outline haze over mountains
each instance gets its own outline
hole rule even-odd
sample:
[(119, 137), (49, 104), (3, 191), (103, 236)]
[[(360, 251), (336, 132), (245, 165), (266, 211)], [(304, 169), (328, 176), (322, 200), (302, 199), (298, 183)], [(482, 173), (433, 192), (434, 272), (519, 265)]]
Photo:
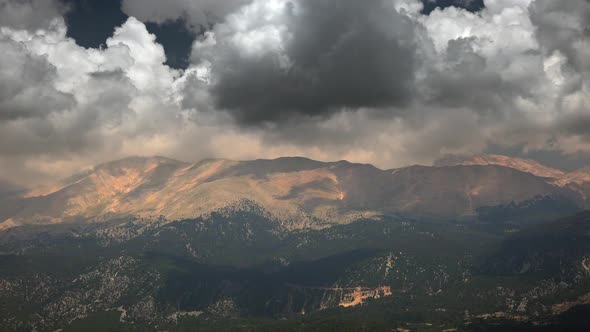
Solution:
[(434, 166), (413, 166), (390, 170), (382, 170), (367, 164), (355, 164), (344, 161), (334, 162), (321, 162), (299, 157), (249, 161), (207, 160), (192, 164), (161, 157), (132, 157), (107, 163), (49, 186), (34, 189), (24, 193), (5, 195), (0, 202), (0, 228), (4, 229), (26, 224), (47, 224), (116, 216), (138, 215), (144, 217), (163, 216), (171, 220), (198, 217), (222, 208), (238, 204), (245, 200), (252, 201), (264, 208), (287, 228), (324, 227), (334, 224), (348, 223), (360, 218), (384, 215), (464, 219), (477, 218), (485, 208), (495, 208), (515, 204), (529, 207), (542, 200), (545, 206), (548, 200), (580, 209), (588, 207), (590, 190), (590, 168), (584, 168), (570, 173), (541, 165), (536, 161), (495, 155), (475, 155), (471, 156), (450, 156), (436, 162)]

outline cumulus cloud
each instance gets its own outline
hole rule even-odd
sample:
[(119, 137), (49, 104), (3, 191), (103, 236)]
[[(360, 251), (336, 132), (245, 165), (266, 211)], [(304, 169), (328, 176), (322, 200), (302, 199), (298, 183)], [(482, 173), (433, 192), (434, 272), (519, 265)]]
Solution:
[(537, 28), (537, 34), (546, 51), (550, 53), (558, 51), (566, 56), (570, 64), (578, 70), (590, 71), (590, 1), (586, 0), (581, 0), (569, 1), (562, 3), (546, 0), (537, 0), (532, 3), (530, 10), (531, 14), (531, 19)]
[(303, 1), (295, 2), (275, 0), (256, 2), (227, 17), (226, 21), (219, 24), (202, 39), (194, 44), (192, 59), (206, 68), (211, 74), (209, 78), (210, 89), (216, 108), (232, 112), (237, 119), (247, 124), (286, 119), (298, 114), (315, 116), (334, 113), (342, 108), (375, 107), (406, 104), (412, 97), (416, 69), (422, 60), (417, 48), (417, 27), (408, 17), (397, 12), (393, 3), (389, 1), (373, 1), (366, 3), (355, 1)]
[[(570, 61), (566, 52), (550, 52), (538, 29), (533, 8), (539, 8), (542, 0), (488, 0), (482, 12), (476, 13), (453, 7), (435, 10), (428, 16), (420, 15), (421, 7), (416, 1), (399, 1), (385, 3), (375, 2), (356, 9), (354, 3), (341, 2), (337, 5), (321, 7), (326, 2), (255, 2), (230, 16), (194, 45), (193, 62), (205, 76), (198, 80), (199, 104), (206, 100), (202, 89), (207, 89), (215, 109), (227, 110), (243, 123), (263, 127), (269, 142), (301, 142), (314, 149), (318, 144), (308, 142), (322, 140), (323, 118), (367, 109), (381, 121), (401, 122), (408, 126), (422, 120), (412, 127), (414, 134), (433, 156), (444, 150), (482, 151), (489, 143), (523, 147), (523, 151), (545, 149), (573, 150), (569, 136), (581, 137), (579, 131), (568, 131), (564, 114), (578, 116), (587, 112), (588, 85), (573, 86), (571, 82), (584, 82), (588, 75), (574, 72), (562, 64)], [(335, 150), (379, 131), (371, 121), (358, 122), (354, 134), (342, 132), (347, 139), (323, 138), (324, 149)], [(466, 115), (475, 130), (467, 137), (478, 143), (458, 146), (464, 137), (453, 123), (444, 121), (445, 117), (458, 113)], [(577, 39), (568, 40), (565, 45), (578, 45), (585, 28), (576, 30)], [(406, 153), (405, 161), (424, 160), (416, 154)], [(571, 34), (558, 25), (553, 34), (560, 36)], [(575, 26), (584, 27), (584, 19), (574, 19)], [(578, 17), (586, 17), (582, 8), (575, 7)], [(349, 41), (361, 50), (342, 47)], [(324, 16), (335, 17), (338, 24), (333, 25)], [(399, 71), (392, 62), (403, 63), (405, 68)], [(296, 127), (301, 139), (289, 129)], [(375, 56), (387, 59), (380, 63)], [(382, 146), (372, 145), (377, 151)], [(388, 46), (397, 44), (401, 49)]]
[(32, 30), (41, 29), (47, 27), (53, 19), (61, 17), (67, 11), (67, 6), (59, 0), (0, 0), (0, 19), (1, 25), (18, 29), (23, 29)]
[(550, 59), (557, 59), (556, 64), (560, 73), (556, 77), (560, 92), (555, 103), (555, 111), (558, 115), (551, 129), (555, 132), (566, 151), (590, 151), (588, 141), (590, 137), (590, 127), (587, 126), (590, 112), (589, 104), (590, 100), (590, 1), (586, 0), (569, 1), (560, 5), (550, 1), (542, 0), (535, 0), (530, 7), (530, 16), (543, 52)]
[[(558, 6), (547, 0), (486, 0), (484, 9), (476, 13), (454, 6), (436, 9), (424, 16), (421, 0), (379, 0), (367, 2), (348, 0), (261, 0), (226, 2), (198, 1), (151, 2), (124, 0), (124, 11), (138, 16), (117, 27), (102, 49), (82, 48), (67, 36), (60, 9), (46, 9), (41, 25), (0, 20), (0, 162), (0, 177), (31, 185), (54, 175), (62, 176), (97, 163), (129, 155), (164, 155), (189, 161), (209, 157), (240, 159), (301, 155), (322, 160), (346, 159), (391, 168), (414, 163), (428, 163), (447, 153), (483, 152), (490, 146), (571, 154), (590, 153), (588, 53), (588, 1), (577, 0)], [(194, 42), (190, 66), (184, 72), (167, 67), (164, 49), (140, 20), (159, 22), (183, 17), (195, 27), (215, 16), (215, 24)], [(35, 0), (2, 2), (25, 7), (23, 14), (39, 5)], [(0, 17), (9, 11), (0, 6)]]
[[(256, 1), (234, 13), (195, 43), (193, 50), (194, 72), (207, 73), (203, 80), (194, 79), (195, 87), (188, 85), (185, 106), (204, 105), (203, 88), (208, 89), (209, 104), (213, 104), (215, 109), (227, 110), (245, 125), (266, 125), (270, 122), (278, 124), (281, 132), (288, 132), (282, 124), (289, 126), (299, 117), (314, 117), (318, 120), (346, 110), (372, 109), (373, 113), (405, 118), (411, 113), (420, 113), (427, 109), (432, 113), (449, 108), (467, 108), (478, 114), (491, 113), (497, 122), (509, 111), (533, 109), (546, 101), (544, 96), (552, 92), (552, 83), (544, 71), (544, 62), (528, 12), (528, 1), (491, 0), (488, 8), (477, 14), (455, 7), (436, 10), (427, 16), (421, 15), (421, 2), (399, 0), (394, 2), (376, 1), (368, 4), (349, 1), (334, 3), (330, 1)], [(192, 98), (191, 91), (199, 91), (198, 98)]]
[(0, 37), (0, 47), (3, 58), (0, 62), (0, 121), (34, 117), (45, 117), (52, 113), (66, 110), (73, 105), (72, 95), (56, 90), (52, 83), (56, 76), (56, 68), (41, 56), (29, 53), (23, 45), (13, 40)]
[(26, 172), (28, 168), (13, 164), (17, 161), (21, 163), (32, 160), (45, 161), (80, 158), (101, 159), (110, 154), (118, 155), (124, 143), (144, 136), (150, 139), (160, 131), (171, 131), (166, 127), (178, 125), (175, 114), (166, 112), (174, 109), (171, 95), (174, 81), (178, 73), (163, 65), (165, 58), (163, 49), (147, 31), (143, 23), (131, 18), (109, 38), (105, 49), (84, 49), (65, 36), (66, 29), (63, 20), (58, 19), (46, 30), (33, 32), (5, 28), (1, 30), (0, 46), (4, 55), (0, 65), (0, 157), (3, 165), (11, 164), (14, 172)]
[[(256, 1), (232, 14), (195, 43), (192, 56), (194, 72), (206, 73), (206, 80), (193, 80), (195, 88), (188, 87), (184, 107), (203, 107), (203, 88), (207, 89), (208, 104), (231, 113), (240, 122), (247, 125), (289, 122), (300, 116), (324, 118), (344, 109), (354, 111), (365, 107), (398, 116), (417, 105), (429, 108), (467, 107), (476, 112), (493, 112), (497, 114), (530, 103), (540, 103), (551, 84), (544, 72), (544, 63), (528, 12), (528, 0), (494, 0), (480, 14), (453, 7), (435, 10), (428, 16), (421, 15), (421, 2), (406, 0), (361, 3), (354, 1), (275, 1)], [(199, 91), (196, 100), (190, 91)]]
[(249, 0), (225, 0), (221, 1), (217, 0), (169, 0), (165, 1), (155, 0), (123, 0), (122, 4), (122, 8), (125, 13), (135, 17), (145, 22), (163, 23), (167, 21), (175, 21), (179, 19), (183, 19), (192, 28), (198, 31), (220, 21), (226, 16), (241, 6), (249, 2)]

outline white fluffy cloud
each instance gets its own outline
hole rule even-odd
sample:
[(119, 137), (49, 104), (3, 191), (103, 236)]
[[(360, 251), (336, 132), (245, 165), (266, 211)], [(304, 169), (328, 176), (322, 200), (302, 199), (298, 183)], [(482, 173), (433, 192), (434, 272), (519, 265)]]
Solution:
[[(55, 175), (61, 176), (96, 163), (129, 155), (166, 155), (188, 161), (212, 156), (239, 159), (301, 155), (324, 160), (344, 159), (373, 163), (385, 168), (415, 163), (427, 163), (446, 153), (483, 152), (490, 144), (575, 153), (590, 152), (590, 99), (587, 36), (589, 17), (585, 3), (557, 8), (545, 0), (487, 0), (485, 10), (476, 14), (452, 7), (434, 11), (428, 16), (420, 15), (421, 4), (415, 0), (375, 1), (372, 5), (356, 2), (262, 0), (226, 2), (176, 0), (171, 3), (124, 0), (124, 10), (144, 21), (162, 22), (184, 16), (192, 26), (207, 23), (212, 12), (218, 23), (193, 45), (192, 63), (186, 71), (178, 71), (165, 66), (165, 52), (141, 21), (132, 17), (114, 32), (104, 49), (85, 49), (66, 36), (62, 7), (50, 6), (38, 12), (32, 10), (50, 2), (0, 0), (0, 177), (31, 184)], [(1, 19), (8, 15), (25, 18), (20, 22)], [(570, 17), (565, 22), (555, 21), (557, 17)]]
[[(0, 86), (0, 164), (15, 171), (19, 170), (16, 164), (34, 160), (38, 163), (48, 163), (65, 159), (80, 159), (89, 158), (92, 163), (110, 156), (123, 154), (122, 149), (131, 141), (144, 139), (145, 144), (162, 133), (175, 131), (172, 127), (181, 126), (173, 99), (173, 82), (180, 75), (163, 64), (165, 58), (163, 49), (147, 31), (142, 23), (132, 17), (109, 38), (105, 49), (84, 49), (65, 36), (66, 29), (63, 20), (57, 18), (48, 29), (31, 32), (2, 27), (0, 43), (3, 51), (3, 58), (0, 64), (2, 78)], [(27, 169), (21, 169), (25, 178)]]

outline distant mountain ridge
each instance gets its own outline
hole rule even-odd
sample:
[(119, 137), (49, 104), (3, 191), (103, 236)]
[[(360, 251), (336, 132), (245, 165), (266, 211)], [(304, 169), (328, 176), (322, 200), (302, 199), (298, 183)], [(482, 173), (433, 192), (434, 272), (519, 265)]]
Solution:
[(528, 159), (489, 154), (477, 154), (473, 155), (448, 155), (434, 162), (434, 166), (442, 167), (445, 166), (470, 165), (497, 165), (512, 168), (538, 176), (543, 177), (556, 178), (560, 178), (564, 176), (565, 172), (561, 170), (545, 166), (534, 160)]
[(206, 160), (192, 164), (161, 157), (131, 157), (99, 165), (90, 170), (49, 186), (32, 190), (19, 197), (14, 196), (0, 200), (0, 229), (26, 224), (45, 224), (76, 220), (130, 215), (147, 216), (163, 216), (171, 220), (194, 218), (245, 200), (254, 201), (292, 229), (315, 227), (313, 223), (330, 224), (343, 224), (362, 218), (384, 215), (399, 214), (422, 217), (462, 219), (476, 217), (478, 209), (512, 204), (511, 208), (545, 197), (571, 201), (581, 208), (586, 207), (590, 184), (590, 175), (583, 170), (567, 173), (547, 167), (533, 161), (492, 155), (480, 155), (469, 158), (448, 158), (438, 162), (433, 166), (413, 166), (392, 170), (382, 170), (367, 164), (356, 164), (345, 161), (322, 162), (300, 157), (288, 157), (269, 160), (236, 161), (220, 159)]
[(456, 155), (450, 154), (434, 162), (432, 166), (439, 167), (465, 165), (497, 165), (512, 168), (541, 177), (551, 178), (555, 179), (554, 183), (564, 186), (572, 183), (581, 184), (590, 182), (590, 166), (585, 167), (568, 172), (558, 169), (546, 166), (534, 160), (500, 155), (486, 154), (464, 155)]

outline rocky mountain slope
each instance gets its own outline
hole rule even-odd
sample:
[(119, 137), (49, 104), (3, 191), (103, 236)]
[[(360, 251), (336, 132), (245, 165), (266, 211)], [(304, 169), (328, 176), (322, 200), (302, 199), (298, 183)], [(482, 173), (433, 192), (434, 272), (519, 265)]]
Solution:
[(571, 184), (572, 183), (581, 184), (590, 183), (590, 167), (586, 167), (564, 174), (563, 176), (559, 177), (559, 183), (563, 185)]
[(480, 157), (459, 163), (446, 161), (449, 166), (414, 166), (392, 170), (382, 170), (370, 165), (345, 162), (321, 162), (298, 157), (251, 161), (207, 160), (192, 164), (160, 157), (147, 158), (133, 157), (107, 163), (49, 186), (32, 190), (23, 195), (0, 198), (0, 229), (26, 224), (49, 224), (82, 219), (106, 219), (128, 215), (149, 216), (162, 216), (172, 220), (198, 217), (245, 200), (253, 201), (262, 206), (288, 228), (323, 227), (327, 225), (347, 223), (363, 217), (393, 214), (442, 218), (474, 218), (481, 207), (494, 207), (538, 201), (542, 198), (565, 200), (580, 208), (586, 207), (587, 179), (582, 171), (568, 174), (539, 165), (531, 161), (498, 156)]
[(533, 160), (529, 159), (510, 157), (500, 155), (484, 154), (479, 154), (475, 155), (448, 155), (434, 162), (434, 166), (442, 167), (443, 166), (470, 165), (497, 165), (512, 168), (541, 177), (556, 178), (560, 178), (565, 175), (565, 172), (557, 169), (545, 166)]
[(476, 155), (448, 155), (434, 162), (434, 166), (439, 167), (465, 165), (495, 165), (507, 167), (515, 169), (532, 174), (536, 176), (554, 179), (552, 183), (562, 186), (574, 184), (582, 185), (590, 182), (590, 167), (585, 167), (568, 172), (545, 166), (536, 161), (529, 159), (510, 157), (500, 155), (482, 154)]
[(318, 330), (330, 330), (321, 324), (328, 317), (350, 317), (350, 330), (372, 327), (376, 330), (404, 329), (430, 331), (451, 330), (478, 331), (497, 320), (538, 325), (590, 302), (590, 248), (587, 244), (590, 216), (587, 212), (545, 224), (544, 219), (554, 215), (568, 215), (586, 205), (582, 194), (588, 184), (583, 179), (560, 185), (553, 179), (497, 164), (484, 165), (416, 166), (387, 170), (343, 161), (327, 163), (301, 158), (245, 161), (209, 160), (191, 164), (154, 156), (153, 158), (129, 158), (104, 164), (49, 186), (1, 198), (0, 214), (7, 229), (0, 231), (0, 330), (21, 331), (87, 330), (93, 326), (110, 326), (112, 330), (251, 330), (247, 324), (272, 324), (271, 330), (288, 330), (294, 324), (302, 329), (317, 321)]

